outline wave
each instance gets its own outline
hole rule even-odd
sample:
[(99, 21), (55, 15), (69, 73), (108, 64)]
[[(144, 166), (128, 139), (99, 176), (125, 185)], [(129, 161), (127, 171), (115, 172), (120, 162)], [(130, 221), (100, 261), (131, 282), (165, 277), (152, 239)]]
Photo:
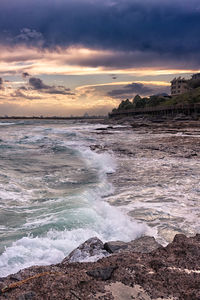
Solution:
[(8, 247), (0, 257), (0, 276), (2, 277), (17, 272), (21, 269), (34, 265), (46, 265), (58, 263), (64, 259), (69, 253), (83, 242), (88, 239), (95, 236), (99, 238), (103, 241), (116, 240), (130, 241), (142, 235), (146, 230), (145, 226), (132, 221), (120, 211), (110, 206), (107, 203), (93, 200), (90, 201), (96, 204), (89, 210), (89, 208), (86, 213), (87, 219), (89, 216), (94, 220), (94, 224), (90, 224), (90, 228), (81, 228), (61, 231), (51, 230), (44, 235), (35, 237), (31, 236), (24, 237), (13, 243), (12, 246)]
[[(73, 192), (72, 196), (52, 197), (44, 201), (38, 200), (35, 202), (31, 202), (31, 193), (27, 199), (27, 208), (24, 201), (22, 201), (27, 214), (25, 224), (20, 225), (19, 232), (29, 232), (6, 248), (0, 257), (0, 276), (6, 276), (19, 270), (34, 265), (47, 265), (60, 262), (65, 257), (75, 248), (87, 239), (96, 236), (103, 241), (117, 240), (130, 241), (142, 235), (147, 231), (147, 227), (142, 224), (134, 222), (124, 213), (117, 208), (111, 206), (103, 199), (107, 196), (111, 195), (114, 191), (112, 184), (108, 181), (108, 174), (114, 173), (117, 167), (113, 153), (96, 153), (89, 148), (88, 136), (78, 132), (73, 132), (78, 129), (53, 128), (47, 131), (45, 127), (36, 128), (37, 134), (25, 134), (23, 142), (38, 145), (41, 143), (53, 150), (55, 156), (50, 156), (56, 164), (57, 155), (62, 155), (62, 160), (65, 165), (68, 163), (67, 159), (74, 161), (82, 159), (81, 174), (84, 178), (93, 176), (94, 180), (88, 180), (88, 184), (80, 180), (82, 186), (78, 189), (72, 186), (71, 188)], [(66, 181), (66, 173), (62, 171), (50, 179), (51, 174), (43, 176), (44, 180), (48, 176), (46, 184), (45, 188), (52, 192), (56, 181)], [(69, 155), (65, 157), (64, 149), (68, 150)], [(36, 212), (41, 214), (35, 216)], [(62, 138), (64, 134), (66, 138)], [(45, 182), (41, 181), (41, 185)]]
[[(129, 217), (115, 207), (111, 207), (108, 203), (103, 200), (103, 196), (110, 195), (113, 191), (113, 186), (107, 180), (106, 174), (115, 171), (116, 165), (114, 159), (110, 155), (105, 153), (97, 154), (86, 148), (78, 148), (87, 165), (91, 168), (96, 168), (99, 173), (99, 182), (95, 187), (88, 189), (80, 195), (85, 206), (80, 208), (73, 212), (74, 224), (82, 227), (69, 230), (65, 229), (61, 231), (55, 230), (50, 230), (41, 236), (36, 236), (30, 235), (22, 238), (15, 242), (9, 247), (6, 248), (4, 252), (0, 257), (0, 276), (6, 276), (11, 273), (15, 273), (21, 269), (34, 265), (48, 265), (54, 263), (58, 263), (81, 243), (90, 238), (96, 236), (103, 241), (116, 240), (130, 241), (142, 235), (147, 229), (145, 226), (132, 221)], [(69, 214), (69, 210), (65, 210), (58, 216), (57, 225), (64, 215)], [(43, 218), (43, 225), (48, 221)], [(38, 220), (37, 226), (41, 225)], [(32, 221), (30, 226), (33, 226)]]

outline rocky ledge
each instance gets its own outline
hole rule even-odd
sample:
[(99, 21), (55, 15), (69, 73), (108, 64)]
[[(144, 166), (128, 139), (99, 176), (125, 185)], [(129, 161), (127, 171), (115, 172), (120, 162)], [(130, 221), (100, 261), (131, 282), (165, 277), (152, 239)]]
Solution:
[[(144, 237), (128, 243), (120, 242), (109, 242), (104, 244), (97, 238), (90, 239), (76, 249), (66, 258), (60, 264), (48, 266), (37, 266), (22, 270), (16, 274), (0, 279), (0, 299), (34, 300), (43, 299), (91, 300), (96, 299), (113, 300), (149, 300), (154, 299), (158, 300), (165, 299), (195, 300), (200, 299), (200, 234), (189, 238), (180, 234), (175, 236), (174, 241), (164, 248), (156, 242), (154, 238), (150, 237)], [(102, 258), (95, 262), (83, 262), (89, 259), (91, 261), (99, 258)]]

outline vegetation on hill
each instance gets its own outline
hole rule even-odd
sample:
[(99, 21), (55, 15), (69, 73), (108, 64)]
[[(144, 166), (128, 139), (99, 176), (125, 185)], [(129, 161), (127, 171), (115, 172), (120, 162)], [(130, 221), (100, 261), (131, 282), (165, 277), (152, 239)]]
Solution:
[[(129, 99), (124, 100), (119, 104), (118, 108), (113, 108), (113, 112), (125, 110), (136, 109), (148, 107), (153, 107), (161, 105), (164, 106), (178, 105), (182, 105), (200, 103), (200, 87), (196, 87), (198, 88), (194, 88), (186, 93), (176, 96), (170, 97), (172, 96), (164, 95), (154, 95), (147, 97), (142, 98), (140, 95), (136, 95), (131, 102)], [(194, 84), (194, 81), (193, 83), (190, 84)]]

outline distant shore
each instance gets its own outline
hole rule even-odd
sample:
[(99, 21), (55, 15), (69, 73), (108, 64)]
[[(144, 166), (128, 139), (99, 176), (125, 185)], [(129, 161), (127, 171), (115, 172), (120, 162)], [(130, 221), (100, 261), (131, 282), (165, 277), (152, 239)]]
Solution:
[(107, 118), (108, 117), (102, 116), (87, 116), (89, 117), (79, 116), (63, 117), (51, 116), (47, 117), (33, 116), (28, 117), (24, 116), (5, 116), (7, 117), (0, 116), (0, 120), (11, 120), (9, 119), (18, 120), (27, 120), (25, 119), (31, 120), (29, 119), (38, 120), (86, 120), (84, 121), (91, 120), (103, 120)]

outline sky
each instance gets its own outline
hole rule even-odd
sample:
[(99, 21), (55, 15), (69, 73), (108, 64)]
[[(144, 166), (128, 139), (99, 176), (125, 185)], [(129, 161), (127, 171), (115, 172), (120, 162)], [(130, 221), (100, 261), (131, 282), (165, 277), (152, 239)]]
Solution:
[(132, 99), (137, 94), (144, 96), (162, 93), (170, 93), (170, 80), (178, 76), (189, 78), (193, 73), (200, 72), (200, 0), (69, 0), (0, 0), (0, 117), (5, 115), (12, 116), (59, 116), (84, 115), (87, 111), (88, 115), (105, 115), (120, 103), (124, 99)]

